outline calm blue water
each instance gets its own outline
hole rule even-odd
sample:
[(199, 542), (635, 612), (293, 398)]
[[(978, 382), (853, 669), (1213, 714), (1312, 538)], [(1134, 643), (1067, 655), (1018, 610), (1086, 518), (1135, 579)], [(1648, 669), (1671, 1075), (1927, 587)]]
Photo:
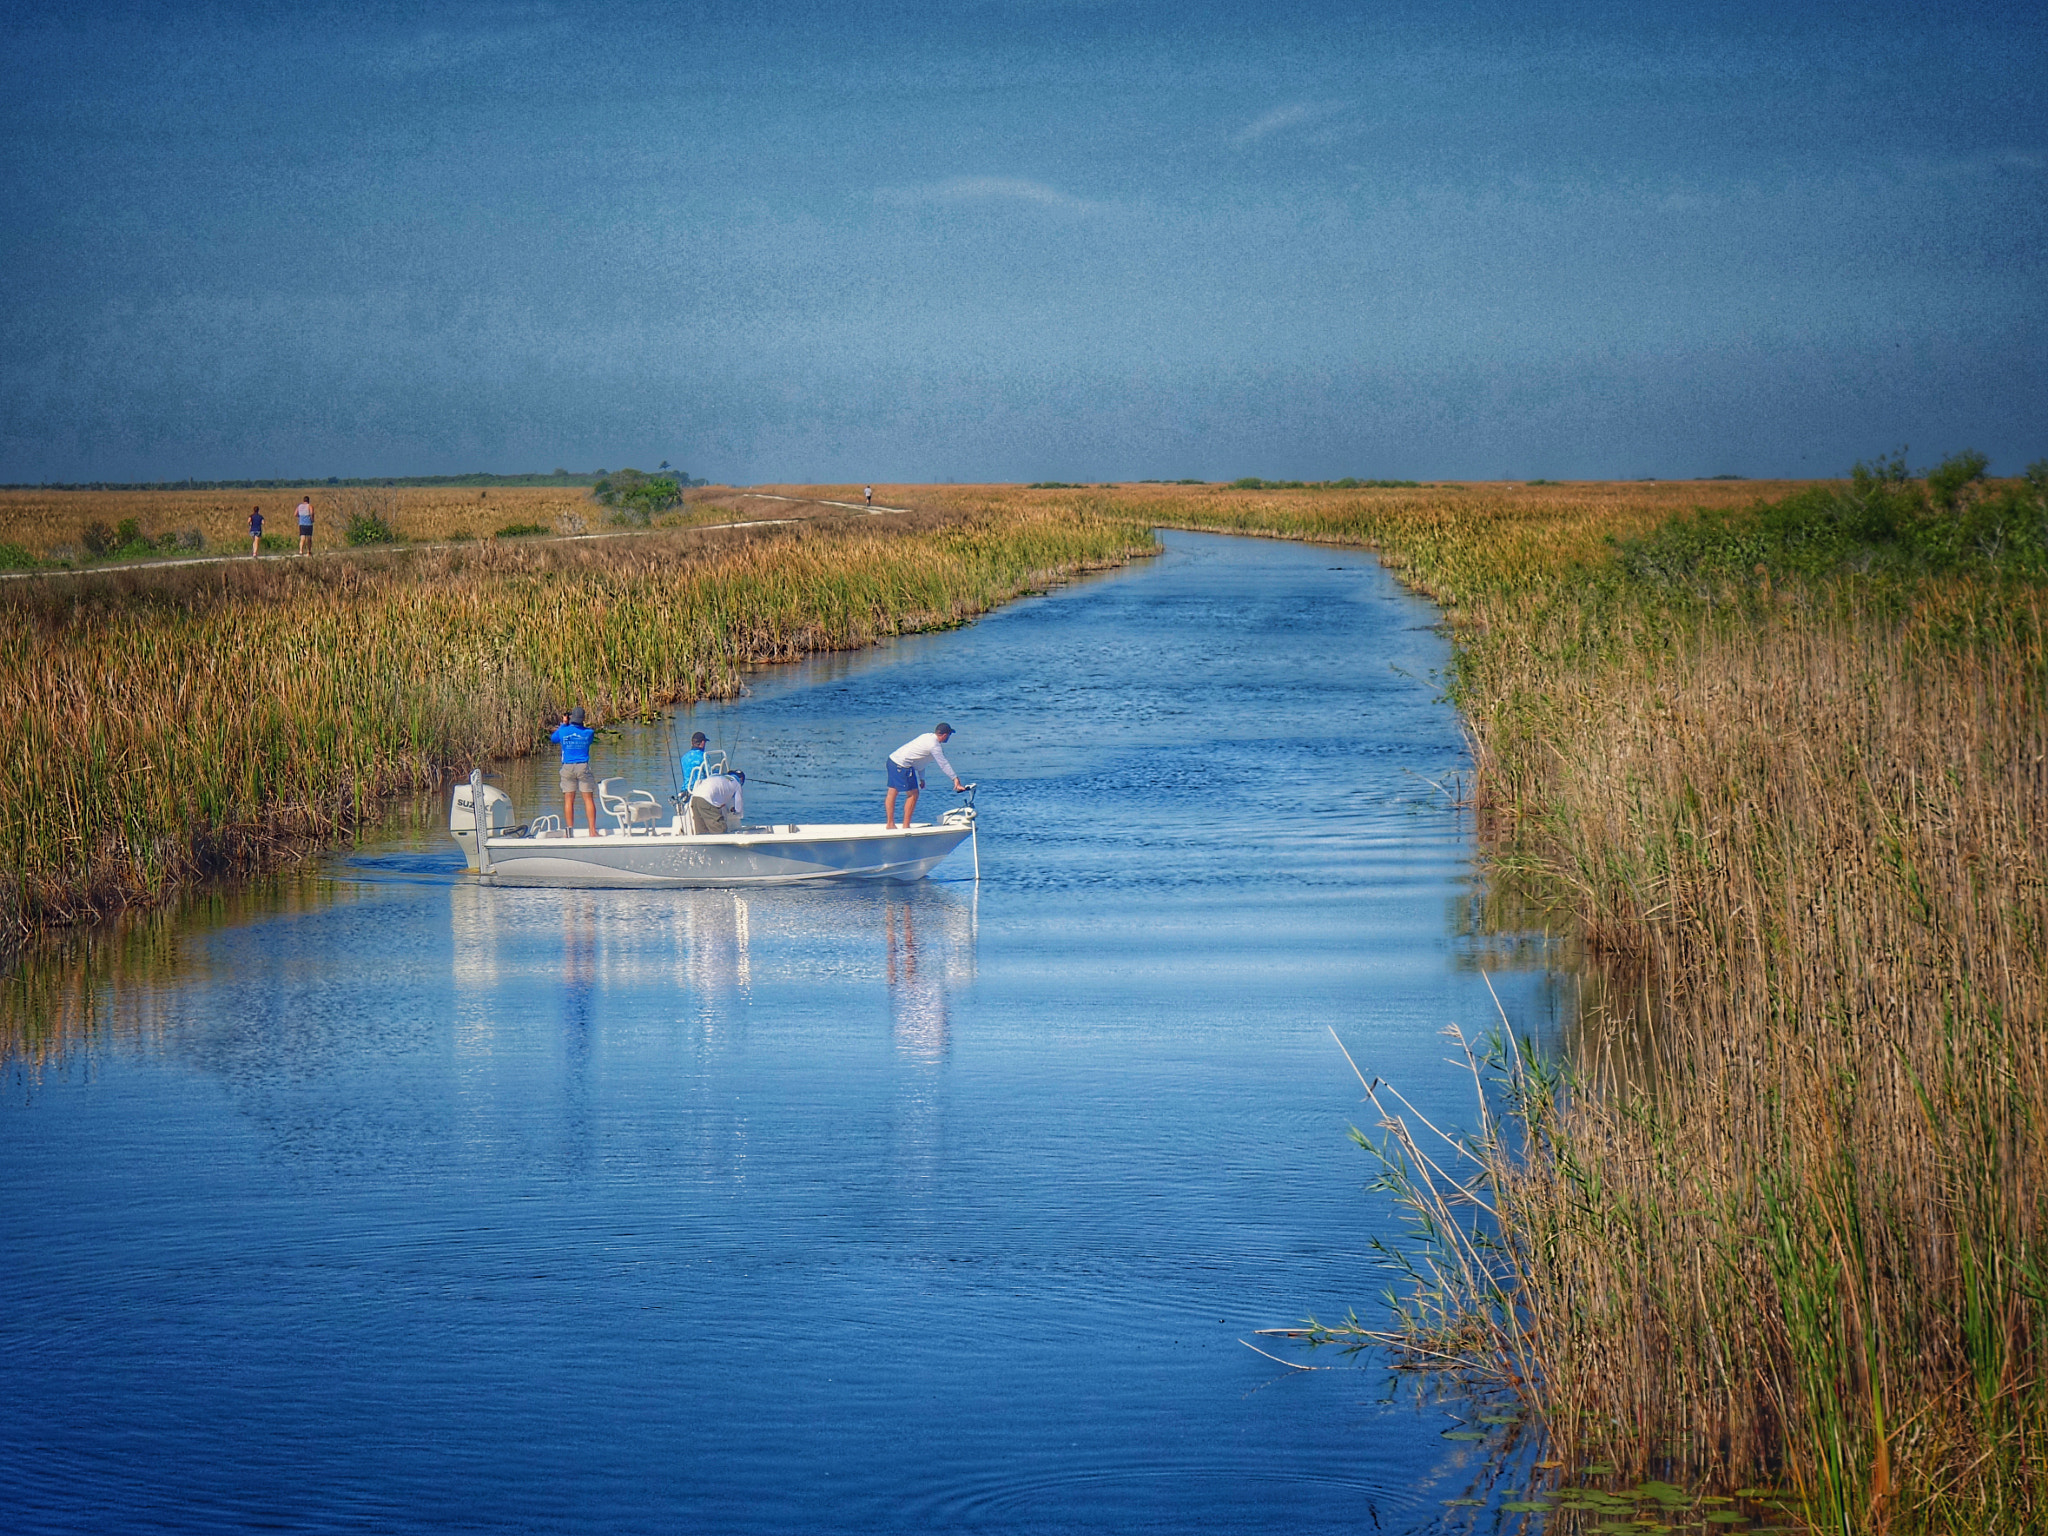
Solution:
[[(75, 1027), (18, 1020), (0, 1108), (0, 1175), (7, 1187), (0, 1339), (0, 1524), (11, 1530), (1386, 1531), (1432, 1528), (1475, 1473), (1456, 1421), (1367, 1365), (1269, 1344), (1278, 1354), (1346, 1368), (1296, 1374), (1242, 1347), (1254, 1328), (1379, 1309), (1368, 1240), (1395, 1225), (1346, 1129), (1366, 1112), (1330, 1031), (1433, 1114), (1470, 1118), (1438, 1030), (1494, 1017), (1474, 960), (1471, 826), (1431, 785), (1465, 766), (1458, 718), (1437, 694), (1448, 653), (1432, 612), (1357, 553), (1173, 534), (1165, 558), (1014, 606), (967, 629), (758, 676), (751, 697), (693, 717), (757, 776), (750, 816), (799, 821), (877, 816), (882, 753), (946, 717), (955, 765), (982, 784), (981, 885), (963, 852), (916, 888), (742, 894), (478, 890), (441, 830), (397, 834), (236, 903), (201, 903), (150, 956), (39, 995)], [(600, 754), (601, 767), (663, 789), (665, 733), (646, 729)], [(1519, 1024), (1540, 1026), (1552, 993), (1541, 971), (1494, 977)], [(507, 772), (523, 814), (548, 807), (553, 770)]]

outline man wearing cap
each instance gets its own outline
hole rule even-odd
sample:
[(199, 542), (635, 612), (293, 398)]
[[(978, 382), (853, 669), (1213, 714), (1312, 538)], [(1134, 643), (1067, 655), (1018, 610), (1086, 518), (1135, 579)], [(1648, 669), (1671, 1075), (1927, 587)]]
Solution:
[(739, 772), (728, 774), (714, 774), (701, 778), (691, 793), (688, 805), (687, 829), (692, 835), (720, 834), (736, 829), (744, 820), (743, 799), (745, 775)]
[(703, 732), (695, 732), (690, 739), (690, 750), (683, 758), (680, 766), (681, 778), (680, 786), (683, 793), (687, 796), (707, 774), (706, 759), (707, 738)]
[(910, 827), (919, 791), (923, 787), (922, 764), (932, 761), (951, 779), (955, 792), (964, 792), (964, 786), (944, 755), (943, 745), (951, 736), (952, 728), (942, 721), (931, 732), (918, 736), (889, 755), (886, 761), (885, 828), (895, 828), (895, 808), (898, 791), (907, 792), (902, 825), (906, 830)]
[(564, 796), (563, 820), (565, 833), (574, 833), (574, 801), (578, 791), (582, 795), (586, 824), (591, 835), (596, 835), (595, 808), (595, 783), (589, 759), (590, 748), (595, 732), (585, 724), (585, 710), (579, 706), (565, 713), (549, 739), (561, 746), (560, 786)]

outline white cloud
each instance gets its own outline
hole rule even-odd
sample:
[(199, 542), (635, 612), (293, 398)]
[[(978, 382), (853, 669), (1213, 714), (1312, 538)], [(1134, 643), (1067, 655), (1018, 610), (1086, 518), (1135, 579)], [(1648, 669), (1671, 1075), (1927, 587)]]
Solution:
[(1274, 135), (1323, 123), (1341, 109), (1338, 103), (1314, 103), (1302, 102), (1284, 105), (1268, 112), (1233, 135), (1232, 142), (1241, 147), (1256, 143)]
[(486, 18), (486, 24), (463, 28), (429, 28), (408, 36), (377, 42), (372, 58), (386, 73), (403, 76), (478, 69), (504, 58), (538, 56), (574, 35), (568, 22), (543, 7), (516, 6)]
[(913, 187), (882, 189), (875, 194), (877, 201), (900, 206), (931, 204), (1004, 201), (1025, 203), (1064, 212), (1083, 213), (1097, 211), (1106, 205), (1070, 195), (1043, 183), (1022, 178), (981, 176), (977, 177), (955, 177)]

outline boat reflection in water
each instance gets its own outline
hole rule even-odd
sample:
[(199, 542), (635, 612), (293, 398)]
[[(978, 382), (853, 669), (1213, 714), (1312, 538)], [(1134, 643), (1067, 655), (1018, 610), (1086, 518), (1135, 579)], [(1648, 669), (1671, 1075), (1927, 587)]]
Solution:
[(907, 1058), (935, 1062), (943, 1058), (950, 1044), (949, 988), (972, 978), (974, 960), (971, 912), (962, 928), (962, 909), (957, 903), (921, 903), (898, 896), (885, 901), (886, 945), (885, 976), (890, 996), (896, 1045)]
[(602, 1028), (604, 992), (667, 989), (676, 996), (679, 1014), (709, 1038), (741, 1025), (747, 1008), (797, 990), (813, 1001), (825, 987), (850, 1004), (885, 998), (896, 1048), (905, 1059), (937, 1063), (950, 1047), (950, 995), (975, 979), (974, 900), (939, 884), (642, 891), (605, 889), (492, 887), (463, 881), (450, 890), (461, 1043), (487, 1050), (493, 1016), (517, 1001), (557, 993), (572, 1042)]

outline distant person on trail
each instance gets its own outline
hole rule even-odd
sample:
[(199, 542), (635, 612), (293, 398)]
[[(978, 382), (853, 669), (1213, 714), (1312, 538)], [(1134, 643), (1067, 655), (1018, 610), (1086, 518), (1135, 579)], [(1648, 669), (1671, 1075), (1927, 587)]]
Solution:
[(693, 835), (718, 834), (736, 829), (744, 820), (744, 773), (735, 772), (730, 774), (713, 774), (700, 780), (692, 792), (688, 804), (687, 831)]
[(249, 522), (249, 532), (252, 539), (252, 557), (260, 556), (264, 520), (259, 506), (254, 506)]
[(585, 724), (585, 710), (579, 706), (564, 714), (549, 740), (561, 746), (560, 786), (564, 797), (563, 821), (565, 834), (574, 834), (574, 803), (577, 792), (581, 793), (587, 826), (591, 835), (596, 835), (595, 808), (595, 783), (590, 762), (590, 747), (596, 732)]
[(907, 792), (902, 825), (906, 830), (910, 826), (919, 792), (923, 786), (922, 765), (927, 762), (934, 762), (952, 781), (955, 792), (964, 792), (965, 787), (943, 753), (943, 745), (952, 735), (951, 726), (941, 721), (933, 731), (915, 738), (889, 755), (886, 761), (885, 828), (894, 829), (896, 800), (899, 791)]
[(682, 792), (687, 795), (696, 788), (697, 783), (707, 776), (706, 757), (707, 738), (703, 732), (695, 732), (690, 739), (690, 751), (683, 757), (680, 767)]
[(872, 505), (873, 488), (871, 484), (863, 486), (864, 504), (870, 508)]
[(314, 527), (313, 510), (309, 496), (302, 498), (297, 508), (297, 524), (300, 544), (299, 555), (311, 553)]

